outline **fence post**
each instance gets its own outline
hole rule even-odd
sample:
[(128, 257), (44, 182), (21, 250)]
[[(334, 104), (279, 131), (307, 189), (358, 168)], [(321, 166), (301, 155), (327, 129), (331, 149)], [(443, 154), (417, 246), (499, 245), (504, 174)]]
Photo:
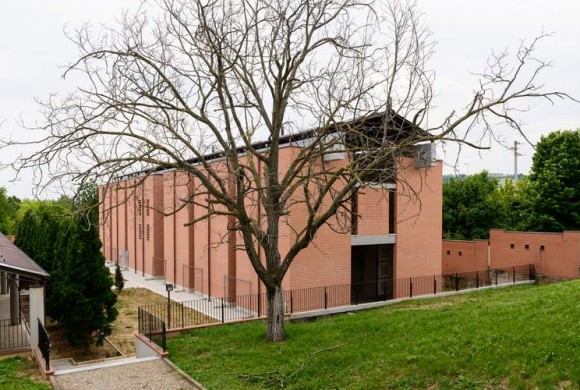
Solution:
[(261, 315), (261, 293), (258, 293), (257, 296), (257, 315), (259, 319)]
[[(149, 341), (152, 342), (152, 332), (151, 315), (149, 315), (148, 318), (148, 323), (149, 337)], [(164, 326), (164, 323), (163, 324)]]
[(459, 284), (458, 273), (456, 273), (455, 276), (455, 283), (456, 291), (459, 291)]
[(516, 280), (515, 267), (516, 266), (512, 267), (512, 276), (513, 282), (515, 285)]
[(495, 269), (495, 284), (497, 287), (498, 283), (498, 271), (499, 270)]
[(356, 286), (355, 291), (355, 305), (358, 305), (358, 286)]
[(222, 296), (221, 301), (221, 307), (222, 323), (226, 322), (225, 321), (225, 310), (224, 303), (224, 299)]
[(476, 271), (476, 288), (479, 288), (479, 280), (478, 271)]
[(410, 296), (412, 299), (413, 295), (413, 285), (412, 278), (409, 278), (410, 286), (409, 284), (410, 288)]
[(433, 276), (434, 284), (434, 295), (438, 294), (437, 293), (437, 282), (436, 275)]
[(293, 290), (290, 290), (290, 312), (292, 315), (293, 311)]
[(166, 352), (166, 329), (165, 324), (166, 323), (162, 322), (162, 348), (163, 352)]
[(327, 288), (325, 285), (324, 290), (324, 306), (325, 310), (326, 310), (328, 306), (328, 301)]
[(181, 327), (184, 328), (185, 328), (184, 319), (184, 305), (182, 301), (181, 304)]

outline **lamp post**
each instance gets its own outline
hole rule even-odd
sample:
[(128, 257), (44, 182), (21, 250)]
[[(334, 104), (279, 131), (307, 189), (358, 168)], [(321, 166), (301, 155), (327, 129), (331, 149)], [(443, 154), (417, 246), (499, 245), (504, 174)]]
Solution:
[(171, 327), (171, 314), (170, 295), (172, 290), (173, 292), (173, 284), (169, 283), (166, 284), (167, 298), (167, 319), (168, 329), (172, 328)]

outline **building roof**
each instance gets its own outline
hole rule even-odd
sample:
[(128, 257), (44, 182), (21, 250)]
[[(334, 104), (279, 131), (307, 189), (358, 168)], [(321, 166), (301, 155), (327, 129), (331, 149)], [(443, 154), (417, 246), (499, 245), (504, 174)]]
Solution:
[[(381, 111), (365, 117), (339, 123), (330, 127), (329, 134), (338, 132), (340, 128), (347, 128), (353, 125), (363, 125), (365, 136), (372, 137), (381, 138), (385, 129), (385, 122), (389, 119), (389, 126), (392, 131), (388, 133), (388, 139), (392, 142), (397, 143), (403, 140), (413, 139), (428, 140), (429, 133), (400, 115), (393, 112), (388, 116), (386, 111)], [(287, 145), (313, 137), (319, 129), (315, 128), (292, 134), (282, 135), (279, 140), (279, 146)], [(115, 180), (124, 180), (155, 172), (165, 171), (170, 168), (160, 165), (147, 169), (120, 176)], [(203, 156), (203, 160), (208, 161), (223, 158), (225, 154), (223, 151), (209, 153)], [(266, 148), (271, 144), (269, 140), (254, 142), (251, 147), (256, 150)], [(202, 161), (198, 158), (192, 158), (185, 161), (189, 164), (196, 164)], [(237, 153), (246, 153), (246, 146), (241, 146), (237, 148)], [(356, 136), (346, 138), (347, 142), (357, 143)]]
[(45, 279), (50, 275), (33, 260), (11, 242), (0, 232), (0, 270), (6, 271), (30, 277), (34, 279)]

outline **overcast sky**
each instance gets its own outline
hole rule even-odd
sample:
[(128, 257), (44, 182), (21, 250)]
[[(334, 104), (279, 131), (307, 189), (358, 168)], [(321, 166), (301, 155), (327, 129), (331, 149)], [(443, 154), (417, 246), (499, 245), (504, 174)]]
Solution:
[[(482, 71), (491, 49), (517, 48), (521, 39), (531, 39), (543, 31), (555, 33), (540, 45), (537, 56), (553, 61), (553, 66), (542, 78), (548, 89), (564, 91), (580, 99), (580, 2), (566, 0), (516, 0), (502, 1), (418, 0), (418, 6), (437, 43), (436, 52), (429, 67), (436, 71), (437, 108), (430, 116), (430, 122), (454, 109), (463, 107), (472, 95), (476, 80), (469, 72)], [(77, 50), (66, 38), (63, 32), (87, 23), (111, 25), (123, 10), (133, 8), (140, 2), (136, 0), (22, 0), (16, 1), (0, 0), (0, 123), (0, 138), (21, 137), (23, 131), (17, 123), (21, 119), (30, 124), (39, 119), (38, 107), (34, 99), (46, 99), (51, 92), (71, 91), (72, 85), (61, 78), (63, 65), (75, 59)], [(527, 124), (526, 132), (531, 142), (537, 142), (542, 135), (558, 129), (574, 129), (580, 127), (580, 105), (570, 102), (559, 102), (555, 105), (537, 102), (531, 110), (520, 117)], [(497, 145), (490, 152), (463, 151), (455, 170), (473, 173), (486, 169), (492, 172), (513, 173), (513, 152)], [(14, 174), (0, 170), (0, 186), (6, 187), (11, 195), (30, 197), (32, 193), (30, 180), (25, 177), (20, 182), (10, 182)], [(533, 150), (531, 146), (523, 144), (518, 164), (520, 172), (527, 173), (530, 167)], [(498, 129), (507, 142), (525, 141), (511, 132)], [(449, 165), (455, 164), (454, 153), (438, 154)], [(0, 155), (0, 163), (8, 163), (18, 156), (4, 153)], [(451, 173), (454, 168), (448, 165), (444, 172)]]

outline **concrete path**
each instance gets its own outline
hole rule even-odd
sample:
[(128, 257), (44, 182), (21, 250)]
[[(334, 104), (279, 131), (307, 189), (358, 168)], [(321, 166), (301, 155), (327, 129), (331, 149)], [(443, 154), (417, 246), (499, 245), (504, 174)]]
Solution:
[(161, 390), (201, 389), (175, 369), (163, 359), (158, 357), (136, 359), (138, 358), (119, 359), (111, 362), (81, 366), (71, 369), (58, 371), (50, 378), (55, 390), (96, 390), (100, 389), (115, 390), (150, 389)]
[[(208, 316), (221, 321), (223, 315), (227, 321), (237, 319), (251, 318), (256, 316), (256, 313), (239, 307), (233, 307), (226, 304), (222, 309), (222, 299), (216, 298), (209, 300), (207, 296), (196, 292), (190, 292), (177, 287), (170, 295), (171, 300), (178, 303), (190, 301), (206, 301), (191, 308)], [(136, 273), (132, 270), (121, 270), (125, 281), (125, 288), (145, 288), (167, 298), (166, 283), (163, 279), (153, 279), (148, 277), (144, 277), (140, 272)], [(106, 264), (109, 268), (113, 276), (115, 272), (115, 263), (107, 261)]]

